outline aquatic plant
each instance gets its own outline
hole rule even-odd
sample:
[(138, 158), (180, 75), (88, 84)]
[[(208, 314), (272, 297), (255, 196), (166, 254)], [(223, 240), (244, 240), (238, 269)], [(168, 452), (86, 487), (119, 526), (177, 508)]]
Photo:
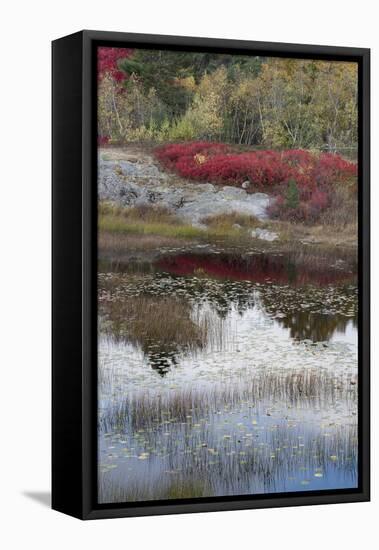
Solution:
[[(345, 330), (348, 323), (356, 322), (357, 287), (334, 278), (328, 279), (330, 273), (347, 275), (338, 266), (326, 269), (326, 285), (302, 284), (298, 286), (263, 278), (261, 282), (232, 276), (234, 270), (252, 273), (281, 261), (289, 273), (293, 271), (287, 256), (258, 255), (242, 258), (236, 254), (221, 257), (231, 271), (226, 278), (211, 278), (195, 261), (192, 273), (183, 276), (157, 271), (154, 265), (105, 264), (98, 278), (99, 302), (98, 423), (99, 458), (98, 481), (100, 502), (111, 502), (210, 497), (216, 495), (238, 495), (353, 487), (357, 486), (357, 404), (358, 386), (355, 342), (327, 341), (333, 333)], [(315, 263), (299, 256), (297, 281)], [(214, 260), (223, 254), (203, 255), (202, 259)], [(169, 339), (177, 343), (177, 348), (169, 347)], [(176, 314), (184, 320), (178, 327)], [(279, 326), (290, 329), (287, 335)]]
[[(101, 502), (138, 501), (165, 498), (184, 498), (229, 495), (269, 493), (292, 490), (297, 491), (345, 487), (355, 487), (357, 482), (357, 427), (353, 423), (342, 426), (332, 425), (322, 430), (298, 426), (297, 419), (293, 414), (285, 423), (269, 416), (266, 421), (254, 411), (249, 416), (247, 408), (235, 409), (229, 407), (201, 420), (195, 424), (190, 417), (185, 423), (176, 422), (169, 418), (163, 428), (141, 429), (130, 434), (119, 432), (107, 433), (101, 439), (102, 457), (99, 466), (99, 497)], [(238, 414), (245, 414), (243, 419)]]
[[(134, 430), (163, 427), (169, 422), (195, 424), (203, 417), (218, 411), (243, 405), (259, 410), (259, 403), (263, 401), (275, 403), (281, 402), (296, 408), (327, 408), (337, 400), (346, 400), (352, 404), (356, 403), (357, 396), (356, 375), (345, 373), (336, 375), (317, 369), (289, 370), (285, 369), (281, 372), (274, 369), (270, 371), (258, 372), (254, 378), (240, 383), (216, 384), (210, 389), (178, 389), (174, 391), (156, 393), (156, 391), (137, 393), (130, 392), (130, 396), (111, 405), (99, 417), (99, 428), (105, 432), (113, 431), (124, 432), (129, 426)], [(102, 391), (106, 394), (110, 392), (114, 379), (103, 377), (105, 384)]]

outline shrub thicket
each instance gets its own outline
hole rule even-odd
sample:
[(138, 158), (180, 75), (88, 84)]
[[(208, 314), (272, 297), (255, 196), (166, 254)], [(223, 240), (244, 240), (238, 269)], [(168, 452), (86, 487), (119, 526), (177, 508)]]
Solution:
[(247, 179), (250, 183), (249, 192), (268, 191), (277, 197), (270, 207), (270, 213), (273, 218), (316, 221), (330, 203), (330, 196), (335, 186), (354, 186), (357, 174), (357, 166), (338, 155), (329, 153), (318, 154), (303, 150), (295, 150), (275, 151), (271, 150), (242, 152), (235, 152), (231, 146), (222, 143), (206, 142), (188, 142), (165, 145), (158, 147), (155, 152), (156, 156), (163, 165), (183, 177), (197, 181), (210, 182), (217, 184), (240, 186)]

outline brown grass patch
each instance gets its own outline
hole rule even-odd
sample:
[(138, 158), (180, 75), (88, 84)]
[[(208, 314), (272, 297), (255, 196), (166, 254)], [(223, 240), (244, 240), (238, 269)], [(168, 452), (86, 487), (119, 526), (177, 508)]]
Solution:
[[(336, 247), (346, 248), (355, 251), (358, 244), (358, 236), (357, 223), (353, 221), (349, 224), (337, 225), (319, 224), (311, 226), (300, 223), (296, 223), (284, 221), (276, 221), (270, 220), (261, 224), (266, 228), (279, 233), (280, 237), (280, 246), (283, 252), (297, 251), (302, 244), (311, 245), (315, 252), (315, 247), (319, 247), (327, 254), (329, 250), (335, 252)], [(275, 246), (278, 246), (276, 241)]]
[(129, 341), (141, 347), (143, 351), (150, 353), (154, 350), (170, 354), (179, 350), (192, 350), (203, 348), (206, 344), (209, 330), (208, 323), (195, 323), (191, 316), (192, 308), (186, 301), (169, 297), (165, 298), (146, 296), (129, 297), (125, 300), (110, 300), (103, 303), (101, 308), (107, 319), (106, 328), (108, 327), (110, 334), (117, 339)]
[(127, 254), (128, 252), (135, 251), (157, 250), (161, 247), (172, 247), (185, 244), (182, 239), (180, 240), (173, 237), (165, 237), (157, 235), (140, 235), (112, 233), (101, 231), (99, 234), (99, 250), (100, 256), (105, 255), (112, 255)]
[(217, 230), (223, 230), (233, 228), (233, 225), (238, 225), (245, 229), (254, 228), (261, 224), (258, 219), (253, 216), (240, 213), (236, 212), (232, 212), (205, 217), (200, 222), (206, 224), (209, 228)]
[(168, 208), (156, 205), (145, 205), (126, 207), (120, 206), (114, 203), (108, 202), (99, 202), (99, 216), (112, 216), (125, 218), (126, 220), (151, 223), (179, 224), (180, 222)]
[(357, 226), (358, 218), (358, 207), (356, 185), (338, 185), (334, 186), (330, 195), (331, 201), (329, 208), (322, 213), (320, 219), (320, 224), (328, 228), (330, 227), (335, 228), (340, 232), (347, 228)]

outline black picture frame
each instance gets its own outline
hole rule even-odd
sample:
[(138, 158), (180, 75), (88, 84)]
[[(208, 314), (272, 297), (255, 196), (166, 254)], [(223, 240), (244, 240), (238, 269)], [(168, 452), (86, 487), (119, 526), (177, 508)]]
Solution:
[[(369, 501), (370, 495), (370, 195), (370, 49), (259, 42), (232, 40), (136, 34), (85, 30), (52, 42), (52, 71), (53, 119), (52, 126), (53, 234), (52, 349), (52, 508), (81, 519), (89, 519), (168, 514)], [(100, 45), (168, 49), (179, 49), (288, 57), (357, 61), (359, 69), (359, 337), (359, 489), (261, 495), (241, 497), (223, 497), (141, 503), (100, 505), (96, 502), (96, 387), (97, 330), (96, 307), (97, 234), (96, 73), (95, 48)]]

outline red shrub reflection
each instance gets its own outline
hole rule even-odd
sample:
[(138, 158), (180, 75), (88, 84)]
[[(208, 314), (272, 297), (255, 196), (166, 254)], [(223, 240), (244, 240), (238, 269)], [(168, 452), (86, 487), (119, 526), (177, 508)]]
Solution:
[(245, 257), (223, 254), (200, 255), (192, 254), (184, 254), (173, 257), (167, 257), (160, 260), (156, 264), (159, 269), (175, 275), (184, 276), (194, 275), (199, 276), (207, 276), (219, 279), (246, 280), (261, 283), (271, 282), (281, 284), (299, 285), (312, 284), (320, 286), (342, 282), (346, 282), (354, 278), (352, 273), (323, 266), (305, 263), (297, 264), (288, 256), (270, 255), (261, 254)]

